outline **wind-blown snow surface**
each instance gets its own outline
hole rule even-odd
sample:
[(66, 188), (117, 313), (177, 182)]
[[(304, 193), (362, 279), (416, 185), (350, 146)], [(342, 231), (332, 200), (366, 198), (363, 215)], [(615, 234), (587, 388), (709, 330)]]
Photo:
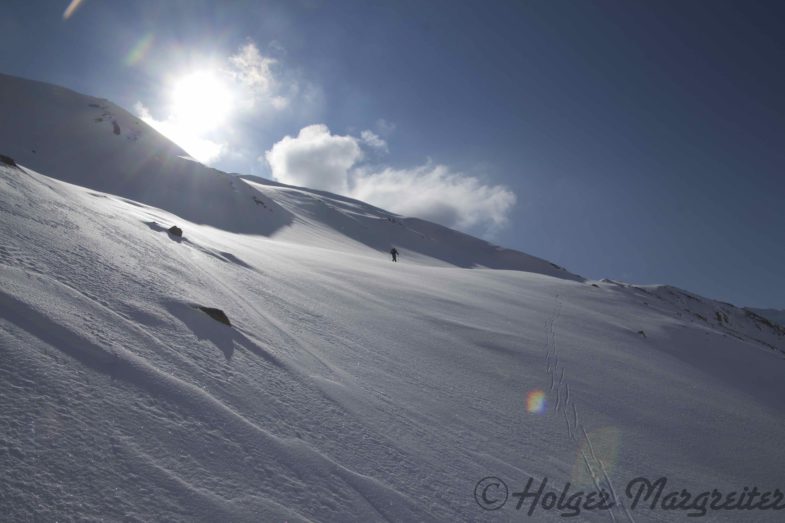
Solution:
[[(69, 184), (44, 173), (90, 186), (104, 184), (95, 165), (105, 140), (124, 139), (110, 131), (85, 142), (85, 163), (51, 164), (42, 175), (23, 167), (0, 166), (0, 509), (8, 521), (60, 519), (250, 521), (496, 521), (525, 519), (512, 497), (499, 511), (486, 512), (475, 502), (474, 487), (485, 475), (501, 477), (513, 491), (523, 490), (529, 478), (549, 478), (548, 491), (560, 492), (567, 482), (583, 489), (612, 489), (624, 507), (580, 513), (580, 521), (672, 521), (685, 519), (685, 511), (631, 509), (623, 489), (632, 478), (668, 476), (670, 489), (740, 491), (744, 486), (783, 490), (785, 387), (785, 331), (746, 311), (666, 286), (637, 287), (611, 281), (587, 282), (513, 250), (509, 261), (478, 240), (331, 195), (241, 178), (195, 166), (193, 172), (160, 166), (162, 182), (145, 176), (150, 193), (131, 200), (132, 182), (111, 194)], [(710, 520), (780, 521), (782, 512), (709, 512)], [(26, 144), (7, 129), (0, 132), (0, 151), (18, 159)], [(543, 411), (527, 412), (526, 394), (539, 389), (546, 393)], [(221, 325), (195, 306), (219, 307), (229, 315), (233, 327)], [(403, 258), (394, 265), (380, 249), (401, 240)], [(558, 511), (538, 510), (532, 520), (561, 520)], [(177, 202), (176, 187), (206, 207)], [(182, 239), (165, 232), (172, 223), (184, 229)], [(466, 269), (505, 265), (526, 270)], [(168, 155), (166, 165), (181, 165)]]

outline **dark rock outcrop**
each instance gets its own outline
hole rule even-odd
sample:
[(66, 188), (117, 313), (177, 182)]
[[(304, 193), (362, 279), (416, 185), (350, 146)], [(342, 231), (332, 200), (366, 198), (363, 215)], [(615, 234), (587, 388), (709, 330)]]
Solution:
[(0, 155), (0, 163), (2, 163), (13, 167), (17, 167), (17, 165), (14, 159), (8, 156), (1, 154)]
[(215, 308), (200, 306), (196, 306), (201, 310), (210, 316), (211, 318), (228, 326), (232, 326), (226, 314), (222, 310)]
[(183, 233), (182, 229), (174, 225), (168, 229), (169, 234), (174, 235), (172, 236), (182, 237), (182, 233)]

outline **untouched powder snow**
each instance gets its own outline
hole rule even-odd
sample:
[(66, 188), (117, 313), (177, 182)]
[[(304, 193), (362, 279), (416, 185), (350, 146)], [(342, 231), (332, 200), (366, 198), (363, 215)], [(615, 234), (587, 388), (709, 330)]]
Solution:
[[(635, 477), (668, 478), (668, 490), (709, 491), (784, 490), (785, 329), (751, 312), (667, 286), (634, 286), (612, 281), (586, 281), (535, 257), (497, 247), (428, 222), (402, 217), (335, 195), (219, 172), (178, 157), (184, 153), (141, 123), (134, 141), (123, 134), (134, 118), (113, 105), (48, 85), (1, 77), (0, 113), (14, 118), (0, 122), (0, 153), (13, 157), (20, 166), (0, 165), (0, 507), (7, 520), (255, 521), (557, 521), (562, 511), (538, 507), (530, 518), (512, 494), (548, 479), (544, 493), (607, 490), (617, 504), (608, 510), (583, 510), (575, 521), (683, 521), (688, 511), (633, 506), (625, 488)], [(505, 506), (490, 512), (475, 498), (477, 482), (490, 475), (504, 480), (511, 494)], [(708, 511), (710, 521), (781, 521), (783, 511)], [(88, 116), (94, 102), (118, 119), (122, 134)], [(215, 321), (198, 307), (223, 309), (232, 327)], [(402, 251), (400, 264), (389, 261), (390, 244)], [(172, 224), (183, 228), (182, 238), (165, 232)]]

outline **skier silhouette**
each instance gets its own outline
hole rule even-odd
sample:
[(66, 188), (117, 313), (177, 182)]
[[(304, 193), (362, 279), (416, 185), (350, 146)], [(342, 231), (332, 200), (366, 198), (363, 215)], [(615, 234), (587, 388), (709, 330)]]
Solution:
[(390, 251), (391, 257), (392, 255), (392, 260), (393, 262), (397, 262), (398, 254), (399, 254), (396, 248), (393, 247)]

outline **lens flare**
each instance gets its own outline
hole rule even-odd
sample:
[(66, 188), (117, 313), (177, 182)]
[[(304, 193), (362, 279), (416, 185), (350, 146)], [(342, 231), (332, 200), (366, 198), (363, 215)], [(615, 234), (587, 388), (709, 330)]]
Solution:
[(621, 445), (621, 432), (617, 427), (607, 426), (587, 433), (577, 454), (570, 481), (575, 485), (581, 487), (587, 487), (593, 484), (593, 477), (606, 474), (610, 475), (616, 465)]
[(154, 34), (148, 33), (136, 42), (130, 50), (124, 60), (125, 64), (129, 66), (135, 65), (142, 60), (151, 48), (154, 41)]
[(83, 0), (72, 0), (64, 12), (62, 16), (64, 20), (69, 19), (73, 14), (80, 6), (83, 2)]
[(528, 413), (535, 414), (540, 414), (545, 411), (546, 403), (546, 397), (545, 392), (539, 389), (536, 389), (529, 392), (526, 399), (526, 409)]

